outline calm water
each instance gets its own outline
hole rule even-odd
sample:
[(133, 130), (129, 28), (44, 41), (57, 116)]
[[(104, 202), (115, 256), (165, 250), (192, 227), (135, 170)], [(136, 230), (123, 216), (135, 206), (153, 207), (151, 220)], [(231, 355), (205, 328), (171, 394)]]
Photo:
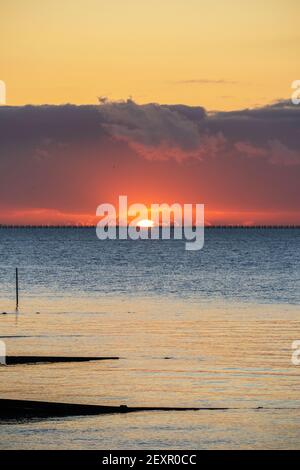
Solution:
[[(82, 417), (0, 425), (0, 448), (82, 448), (86, 449), (173, 448), (300, 448), (300, 368), (291, 363), (291, 343), (300, 337), (299, 298), (300, 258), (300, 230), (207, 230), (204, 250), (197, 252), (185, 252), (183, 241), (98, 241), (94, 229), (0, 229), (0, 312), (7, 311), (10, 315), (0, 316), (0, 335), (6, 343), (8, 354), (95, 355), (116, 355), (121, 357), (120, 361), (0, 367), (0, 397), (105, 404), (192, 406), (225, 406), (241, 408), (233, 411), (219, 412), (142, 413), (118, 416)], [(14, 312), (14, 269), (17, 265), (20, 270), (20, 310), (17, 316)], [(284, 409), (255, 411), (250, 408), (258, 406)]]
[(205, 232), (205, 248), (197, 252), (187, 252), (184, 248), (184, 242), (172, 240), (156, 241), (145, 240), (137, 241), (99, 241), (96, 237), (94, 229), (27, 229), (9, 230), (1, 229), (0, 234), (0, 254), (1, 266), (0, 275), (1, 297), (5, 301), (13, 297), (14, 293), (12, 289), (15, 265), (20, 267), (23, 289), (23, 297), (61, 297), (86, 296), (90, 299), (109, 294), (131, 296), (156, 296), (184, 298), (189, 301), (194, 299), (203, 300), (223, 300), (246, 301), (264, 303), (281, 303), (298, 304), (300, 299), (299, 282), (300, 262), (300, 230), (232, 230), (210, 229)]

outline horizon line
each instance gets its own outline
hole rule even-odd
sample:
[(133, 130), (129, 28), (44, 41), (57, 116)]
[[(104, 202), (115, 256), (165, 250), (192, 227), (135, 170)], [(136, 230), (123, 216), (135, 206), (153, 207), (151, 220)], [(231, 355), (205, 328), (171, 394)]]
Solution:
[[(209, 225), (204, 225), (204, 229), (215, 228), (241, 228), (245, 229), (258, 228), (268, 228), (281, 229), (285, 228), (294, 229), (300, 229), (300, 224), (255, 224), (251, 225), (243, 224), (213, 224)], [(96, 228), (98, 224), (6, 224), (0, 223), (0, 229), (11, 228), (74, 228)], [(175, 225), (171, 225), (165, 226), (159, 225), (159, 228), (164, 228), (168, 227), (173, 228), (184, 228), (184, 226), (175, 227)], [(198, 226), (192, 224), (191, 228), (202, 227), (202, 225)], [(125, 226), (115, 225), (116, 228), (124, 227)], [(151, 226), (146, 228), (151, 230)], [(129, 228), (129, 224), (125, 227)]]

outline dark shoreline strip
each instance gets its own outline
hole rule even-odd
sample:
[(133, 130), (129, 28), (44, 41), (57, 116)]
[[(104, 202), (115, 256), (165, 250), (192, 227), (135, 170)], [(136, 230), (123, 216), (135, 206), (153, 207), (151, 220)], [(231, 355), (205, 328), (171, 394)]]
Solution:
[(6, 356), (6, 364), (9, 365), (27, 364), (50, 363), (61, 363), (82, 362), (94, 361), (111, 360), (118, 360), (120, 357), (72, 357), (50, 356)]
[(7, 399), (0, 399), (0, 421), (10, 420), (19, 421), (31, 419), (40, 419), (66, 417), (79, 416), (87, 416), (107, 414), (113, 414), (154, 411), (231, 411), (235, 410), (244, 411), (263, 411), (286, 410), (300, 410), (300, 408), (282, 407), (267, 408), (263, 407), (252, 407), (248, 408), (230, 407), (149, 407), (145, 406), (129, 407), (125, 405), (117, 406), (107, 406), (63, 403)]
[(0, 419), (19, 419), (62, 417), (73, 416), (85, 416), (106, 414), (119, 413), (128, 413), (142, 411), (184, 411), (215, 410), (224, 411), (229, 409), (227, 408), (210, 408), (188, 407), (128, 407), (124, 405), (118, 406), (111, 406), (91, 405), (49, 402), (5, 399), (0, 399)]

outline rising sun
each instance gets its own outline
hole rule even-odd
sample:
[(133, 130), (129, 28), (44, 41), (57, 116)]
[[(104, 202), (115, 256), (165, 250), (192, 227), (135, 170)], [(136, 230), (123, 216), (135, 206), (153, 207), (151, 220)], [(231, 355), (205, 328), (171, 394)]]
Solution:
[(154, 222), (152, 220), (148, 219), (144, 219), (140, 220), (137, 224), (138, 227), (143, 228), (150, 228), (154, 226)]

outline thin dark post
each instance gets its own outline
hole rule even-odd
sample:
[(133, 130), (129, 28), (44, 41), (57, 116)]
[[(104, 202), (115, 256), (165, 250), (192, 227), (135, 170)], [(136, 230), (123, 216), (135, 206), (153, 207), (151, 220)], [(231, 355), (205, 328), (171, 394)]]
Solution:
[(16, 309), (18, 309), (19, 303), (19, 289), (18, 272), (18, 268), (16, 268)]

